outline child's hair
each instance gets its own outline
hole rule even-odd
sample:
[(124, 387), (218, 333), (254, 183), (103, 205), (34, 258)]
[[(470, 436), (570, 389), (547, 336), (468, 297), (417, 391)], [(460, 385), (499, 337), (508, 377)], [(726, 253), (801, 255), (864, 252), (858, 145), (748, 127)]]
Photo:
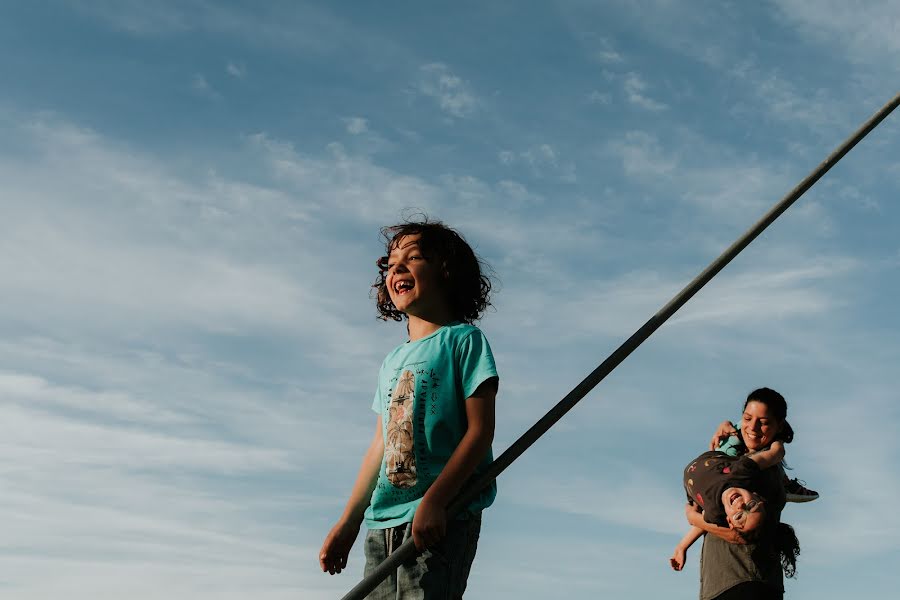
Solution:
[[(424, 258), (442, 269), (444, 276), (443, 286), (453, 317), (470, 324), (479, 319), (487, 307), (490, 306), (491, 281), (484, 272), (490, 269), (476, 255), (470, 246), (458, 232), (438, 221), (425, 220), (389, 226), (381, 228), (381, 234), (385, 242), (385, 252), (389, 255), (399, 239), (411, 235), (421, 235), (418, 244)], [(381, 256), (377, 262), (379, 273), (373, 286), (379, 319), (401, 321), (405, 315), (394, 306), (387, 291), (386, 280), (388, 256)]]
[(756, 401), (765, 405), (782, 424), (782, 428), (776, 438), (784, 443), (791, 443), (794, 436), (794, 431), (786, 419), (787, 411), (787, 404), (785, 398), (775, 390), (765, 387), (753, 391), (748, 395), (744, 405), (745, 411), (748, 404), (752, 401)]
[(776, 522), (773, 529), (771, 524), (748, 531), (737, 531), (738, 536), (748, 543), (758, 542), (765, 536), (770, 536), (775, 551), (779, 557), (784, 575), (790, 579), (796, 575), (796, 562), (800, 552), (799, 541), (792, 526), (782, 522)]
[(796, 560), (800, 553), (800, 547), (799, 542), (793, 527), (786, 523), (778, 522), (774, 537), (774, 542), (775, 550), (779, 553), (783, 571), (786, 577), (791, 578), (795, 576), (796, 572)]

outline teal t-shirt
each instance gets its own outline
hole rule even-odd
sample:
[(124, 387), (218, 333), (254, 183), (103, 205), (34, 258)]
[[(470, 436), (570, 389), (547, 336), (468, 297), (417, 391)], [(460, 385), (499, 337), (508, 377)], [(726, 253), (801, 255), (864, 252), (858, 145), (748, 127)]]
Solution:
[[(385, 359), (379, 372), (378, 385), (372, 408), (382, 416), (385, 451), (377, 483), (365, 515), (366, 525), (372, 529), (383, 529), (412, 521), (416, 508), (427, 490), (441, 472), (466, 431), (467, 425), (465, 402), (484, 381), (497, 376), (495, 362), (486, 338), (477, 327), (462, 323), (452, 323), (441, 328), (427, 337), (397, 346)], [(469, 512), (477, 512), (490, 505), (496, 495), (496, 483), (492, 483), (469, 506)], [(476, 474), (484, 470), (493, 459), (490, 449), (476, 470)]]

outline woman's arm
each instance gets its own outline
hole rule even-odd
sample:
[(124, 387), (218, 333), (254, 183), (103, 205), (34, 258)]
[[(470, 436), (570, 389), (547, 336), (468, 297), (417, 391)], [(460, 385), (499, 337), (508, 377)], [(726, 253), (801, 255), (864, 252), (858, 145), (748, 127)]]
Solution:
[(493, 440), (495, 424), (495, 400), (498, 387), (498, 379), (494, 377), (483, 382), (465, 402), (467, 421), (466, 431), (444, 468), (425, 494), (417, 509), (413, 520), (412, 533), (417, 549), (422, 550), (438, 542), (446, 533), (446, 510), (447, 506), (487, 453)]
[(785, 455), (784, 444), (780, 441), (773, 441), (768, 449), (756, 452), (749, 455), (750, 459), (757, 463), (760, 469), (766, 469), (780, 463), (783, 459)]
[(715, 525), (704, 520), (700, 511), (699, 507), (689, 502), (686, 504), (685, 511), (686, 516), (689, 523), (692, 527), (696, 527), (704, 532), (713, 534), (729, 543), (738, 544), (747, 544), (747, 542), (736, 530)]

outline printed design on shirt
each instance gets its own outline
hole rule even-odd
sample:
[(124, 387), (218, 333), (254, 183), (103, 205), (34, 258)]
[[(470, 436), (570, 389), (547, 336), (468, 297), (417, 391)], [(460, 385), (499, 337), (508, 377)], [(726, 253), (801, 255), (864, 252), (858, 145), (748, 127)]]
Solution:
[(397, 488), (406, 488), (413, 487), (417, 482), (417, 471), (414, 450), (414, 439), (413, 412), (415, 397), (415, 377), (412, 371), (405, 370), (401, 375), (392, 393), (390, 402), (385, 451), (385, 474), (389, 482)]

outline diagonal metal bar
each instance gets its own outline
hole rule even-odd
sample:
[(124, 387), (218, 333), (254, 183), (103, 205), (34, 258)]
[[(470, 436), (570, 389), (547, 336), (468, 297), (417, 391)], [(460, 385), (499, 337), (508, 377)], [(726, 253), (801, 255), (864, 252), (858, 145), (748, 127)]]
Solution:
[[(899, 92), (834, 151), (760, 219), (643, 325), (567, 395), (495, 460), (490, 465), (482, 475), (467, 485), (448, 506), (448, 515), (452, 517), (468, 505), (478, 494), (546, 432), (680, 308), (774, 221), (808, 190), (861, 140), (884, 120), (900, 103)], [(411, 537), (345, 595), (341, 600), (362, 600), (397, 567), (417, 554)]]

